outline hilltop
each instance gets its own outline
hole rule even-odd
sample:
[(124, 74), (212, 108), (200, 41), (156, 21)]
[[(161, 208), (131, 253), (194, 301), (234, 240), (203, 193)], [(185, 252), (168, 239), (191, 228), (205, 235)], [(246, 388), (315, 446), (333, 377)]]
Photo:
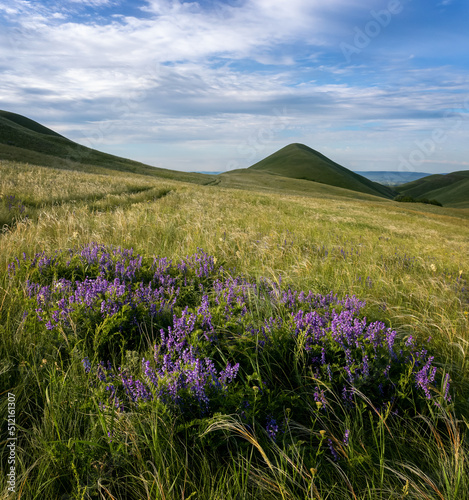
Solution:
[(248, 168), (249, 173), (253, 171), (290, 178), (306, 180), (368, 194), (386, 198), (393, 198), (396, 194), (391, 188), (383, 186), (355, 173), (333, 161), (322, 154), (302, 144), (294, 143), (283, 148)]
[(469, 171), (459, 171), (444, 175), (442, 174), (436, 174), (411, 182), (401, 185), (396, 188), (402, 195), (420, 198), (435, 199), (445, 206), (457, 208), (469, 208)]
[(37, 165), (63, 169), (102, 173), (109, 170), (153, 176), (201, 184), (205, 184), (211, 182), (214, 176), (194, 173), (180, 172), (162, 168), (153, 167), (142, 163), (105, 153), (83, 146), (72, 141), (35, 121), (18, 114), (0, 110), (0, 159), (30, 163)]

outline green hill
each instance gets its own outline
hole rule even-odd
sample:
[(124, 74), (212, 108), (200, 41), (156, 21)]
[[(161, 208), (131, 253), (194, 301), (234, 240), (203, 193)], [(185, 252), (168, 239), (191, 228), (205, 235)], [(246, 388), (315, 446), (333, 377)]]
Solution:
[(133, 173), (202, 184), (206, 184), (212, 182), (215, 176), (193, 173), (181, 172), (149, 166), (138, 162), (98, 151), (78, 144), (68, 139), (48, 128), (24, 116), (9, 112), (0, 110), (0, 159), (22, 162), (26, 162), (38, 165), (71, 170), (96, 171), (96, 167), (103, 169)]
[[(55, 137), (64, 137), (52, 130), (28, 118), (18, 114), (6, 111), (0, 110), (0, 117), (4, 118), (24, 129), (28, 129), (31, 131), (39, 133), (45, 135), (49, 135)], [(11, 127), (11, 123), (8, 125)]]
[[(395, 198), (397, 192), (416, 198), (436, 199), (445, 206), (459, 208), (469, 207), (469, 171), (456, 172), (445, 175), (432, 175), (400, 186), (395, 190), (390, 187), (379, 184), (340, 165), (318, 152), (302, 144), (292, 144), (287, 146), (248, 168), (217, 175), (182, 172), (154, 167), (138, 162), (98, 151), (78, 144), (33, 120), (18, 114), (0, 110), (0, 160), (8, 160), (62, 169), (101, 173), (125, 172), (205, 185), (216, 185), (246, 189), (260, 189), (265, 191), (288, 192), (307, 195), (314, 192), (326, 196), (349, 196), (354, 192), (389, 199)], [(333, 192), (326, 191), (334, 187)], [(321, 186), (328, 186), (325, 191)]]
[(320, 153), (304, 145), (296, 144), (291, 144), (253, 165), (247, 169), (296, 179), (302, 179), (347, 189), (359, 192), (392, 199), (396, 194), (391, 188), (383, 186), (355, 173), (331, 160)]
[(415, 198), (420, 198), (435, 199), (445, 206), (459, 208), (469, 208), (469, 171), (458, 171), (446, 175), (440, 174), (433, 175), (399, 186), (396, 188), (401, 194)]

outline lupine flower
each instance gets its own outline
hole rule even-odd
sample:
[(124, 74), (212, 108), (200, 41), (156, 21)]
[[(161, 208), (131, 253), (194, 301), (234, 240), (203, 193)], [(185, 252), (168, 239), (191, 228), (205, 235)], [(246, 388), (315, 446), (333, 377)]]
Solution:
[(267, 433), (270, 439), (274, 441), (276, 440), (276, 437), (279, 430), (279, 426), (277, 424), (276, 420), (271, 416), (270, 416), (267, 421), (266, 428)]
[(338, 455), (334, 447), (331, 439), (328, 439), (328, 443), (329, 449), (332, 455), (335, 462), (337, 462), (339, 459)]
[[(177, 262), (158, 257), (149, 262), (132, 250), (94, 244), (49, 255), (44, 252), (12, 262), (9, 267), (10, 279), (24, 276), (27, 299), (40, 327), (53, 338), (59, 328), (81, 345), (86, 331), (96, 332), (109, 319), (115, 320), (115, 329), (128, 339), (139, 341), (142, 329), (154, 324), (159, 325), (154, 334), (155, 347), (153, 360), (142, 360), (141, 374), (115, 370), (104, 365), (92, 368), (89, 361), (83, 360), (84, 371), (95, 374), (96, 386), (107, 384), (110, 400), (104, 406), (119, 407), (157, 399), (185, 411), (196, 406), (206, 412), (218, 394), (224, 395), (235, 382), (240, 366), (234, 358), (223, 367), (207, 355), (216, 351), (229, 322), (230, 335), (250, 336), (261, 348), (268, 349), (279, 331), (290, 333), (293, 342), (300, 341), (305, 351), (306, 369), (330, 390), (340, 393), (346, 406), (354, 406), (354, 390), (363, 390), (379, 407), (395, 398), (395, 389), (389, 374), (411, 365), (414, 388), (427, 399), (432, 398), (432, 388), (436, 386), (437, 370), (427, 349), (419, 349), (412, 336), (400, 342), (396, 331), (388, 328), (381, 322), (369, 322), (361, 315), (366, 303), (353, 296), (339, 297), (331, 291), (324, 295), (284, 287), (280, 278), (277, 283), (264, 279), (256, 281), (244, 276), (230, 276), (221, 268), (217, 268), (215, 259), (201, 250)], [(253, 307), (252, 297), (271, 300), (274, 311), (278, 309), (281, 315), (260, 318)], [(316, 402), (326, 409), (334, 400), (326, 401), (324, 390), (317, 385), (311, 391)], [(448, 374), (442, 384), (445, 401), (450, 402)], [(396, 262), (412, 266), (413, 259), (396, 255)], [(191, 286), (191, 306), (184, 299), (185, 285)], [(51, 278), (57, 275), (57, 269), (65, 269), (65, 277)], [(377, 378), (375, 387), (370, 389), (369, 379)], [(84, 349), (95, 349), (91, 341)], [(347, 257), (356, 254), (344, 251)], [(91, 356), (97, 353), (84, 350)]]
[(344, 437), (343, 442), (345, 446), (348, 446), (349, 442), (349, 431), (350, 433), (349, 429), (346, 429), (345, 434), (344, 432)]

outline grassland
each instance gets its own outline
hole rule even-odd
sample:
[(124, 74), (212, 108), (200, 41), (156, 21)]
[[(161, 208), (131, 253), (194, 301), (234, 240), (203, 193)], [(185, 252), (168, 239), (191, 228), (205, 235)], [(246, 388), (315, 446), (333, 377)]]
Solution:
[[(3, 229), (0, 238), (1, 389), (1, 415), (6, 415), (6, 393), (15, 394), (17, 417), (17, 490), (22, 498), (272, 499), (276, 498), (383, 499), (399, 498), (456, 500), (469, 497), (468, 465), (469, 377), (469, 210), (418, 205), (407, 206), (363, 193), (353, 198), (348, 191), (300, 180), (293, 194), (283, 194), (282, 185), (254, 179), (249, 189), (244, 189), (240, 180), (204, 186), (124, 172), (77, 172), (1, 161), (1, 200), (15, 199), (15, 206), (2, 206)], [(68, 352), (64, 342), (59, 349), (44, 330), (23, 321), (28, 293), (9, 277), (7, 266), (17, 258), (87, 245), (91, 242), (133, 249), (147, 259), (157, 255), (177, 260), (202, 249), (232, 272), (322, 294), (354, 295), (367, 302), (365, 313), (369, 321), (382, 320), (403, 339), (413, 336), (433, 354), (440, 373), (450, 373), (452, 404), (438, 408), (429, 403), (412, 415), (392, 416), (363, 402), (363, 407), (349, 412), (343, 421), (311, 410), (309, 420), (289, 423), (284, 441), (272, 442), (254, 427), (251, 431), (232, 415), (214, 415), (209, 419), (181, 420), (158, 406), (145, 406), (121, 416), (119, 439), (109, 440), (108, 416), (100, 411), (82, 367), (80, 352)], [(273, 377), (277, 368), (286, 370), (282, 357), (268, 357), (254, 349), (259, 368)], [(288, 390), (289, 397), (307, 394), (313, 379), (299, 376), (291, 366), (291, 378), (302, 382)], [(326, 435), (344, 455), (336, 463), (323, 444)], [(345, 431), (351, 431), (350, 447), (340, 446)], [(9, 499), (6, 478), (3, 473), (0, 483), (4, 497)], [(138, 362), (146, 353), (145, 349), (127, 353)], [(259, 303), (258, 308), (276, 308), (275, 304)], [(316, 457), (311, 451), (318, 442)]]

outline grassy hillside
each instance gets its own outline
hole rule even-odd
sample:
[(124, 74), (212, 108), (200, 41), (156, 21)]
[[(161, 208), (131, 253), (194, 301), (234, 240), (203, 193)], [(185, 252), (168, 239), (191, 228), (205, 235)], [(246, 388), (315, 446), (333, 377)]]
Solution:
[(458, 208), (469, 208), (469, 175), (468, 178), (458, 181), (447, 187), (429, 191), (426, 195), (427, 198), (436, 199), (446, 206)]
[(388, 198), (392, 198), (395, 194), (393, 190), (389, 188), (373, 182), (343, 167), (329, 159), (320, 153), (302, 144), (291, 144), (262, 160), (248, 169), (281, 176), (312, 181), (335, 186), (360, 192)]
[(286, 177), (279, 175), (273, 175), (267, 172), (248, 169), (241, 169), (231, 171), (221, 174), (214, 184), (223, 187), (277, 194), (301, 195), (317, 198), (326, 197), (332, 199), (338, 199), (343, 198), (348, 199), (367, 200), (385, 203), (389, 203), (389, 200), (380, 196), (361, 192), (309, 180)]
[[(0, 207), (5, 220), (0, 239), (0, 409), (5, 416), (11, 398), (16, 409), (16, 482), (22, 498), (139, 499), (326, 499), (334, 500), (453, 499), (469, 498), (469, 400), (469, 210), (402, 204), (365, 194), (347, 199), (341, 189), (323, 185), (318, 197), (300, 192), (309, 181), (294, 180), (299, 194), (281, 193), (280, 185), (267, 183), (262, 192), (255, 189), (268, 174), (254, 173), (250, 191), (218, 184), (203, 186), (123, 172), (110, 175), (69, 171), (4, 161), (0, 163)], [(174, 386), (176, 406), (167, 385), (177, 373), (189, 386)], [(339, 345), (351, 331), (358, 335), (349, 352)], [(7, 474), (0, 475), (0, 492), (9, 500)], [(377, 339), (384, 330), (377, 320), (389, 327), (381, 344), (364, 342), (364, 338)], [(0, 452), (3, 465), (10, 453), (4, 445)], [(0, 442), (8, 439), (6, 425), (1, 428)], [(311, 332), (322, 335), (318, 350)], [(168, 371), (179, 360), (185, 370)], [(318, 303), (308, 305), (308, 290)], [(351, 381), (346, 378), (346, 368), (354, 372)], [(359, 298), (339, 303), (347, 295)]]
[(401, 194), (417, 198), (422, 198), (435, 199), (445, 206), (464, 208), (469, 208), (469, 171), (460, 171), (444, 175), (440, 174), (434, 175), (399, 186), (396, 188)]
[(0, 110), (0, 159), (13, 161), (28, 162), (33, 164), (71, 170), (82, 170), (91, 172), (98, 168), (102, 168), (111, 170), (159, 177), (203, 184), (211, 181), (213, 176), (201, 174), (180, 172), (153, 167), (137, 162), (97, 151), (80, 145), (70, 140), (32, 120), (20, 115)]
[[(17, 125), (16, 130), (19, 131), (26, 129), (30, 131), (38, 133), (42, 135), (49, 135), (53, 137), (59, 137), (65, 139), (65, 138), (56, 132), (28, 118), (18, 114), (6, 111), (0, 110), (0, 117), (9, 121), (5, 123), (7, 123), (11, 128), (11, 122), (16, 125)], [(11, 136), (10, 139), (14, 139)]]

